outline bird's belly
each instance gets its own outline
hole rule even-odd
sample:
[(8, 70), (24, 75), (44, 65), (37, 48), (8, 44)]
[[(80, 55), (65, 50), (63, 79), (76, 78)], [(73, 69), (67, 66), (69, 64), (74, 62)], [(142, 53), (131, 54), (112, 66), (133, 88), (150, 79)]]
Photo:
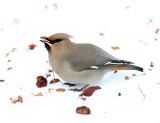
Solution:
[(74, 71), (73, 69), (71, 69), (70, 65), (65, 62), (63, 63), (58, 63), (57, 65), (56, 61), (52, 63), (50, 63), (52, 67), (52, 68), (57, 75), (62, 79), (67, 82), (73, 84), (93, 84), (98, 83), (102, 80), (104, 75), (106, 75), (104, 74), (110, 70), (103, 69), (99, 70), (98, 69), (92, 70)]
[(104, 74), (99, 74), (99, 73), (98, 71), (94, 71), (87, 70), (79, 72), (74, 71), (71, 73), (69, 75), (67, 71), (66, 74), (61, 76), (60, 74), (60, 76), (62, 79), (69, 83), (76, 84), (92, 84), (99, 83), (103, 78)]
[(71, 69), (62, 69), (64, 70), (55, 71), (57, 75), (58, 75), (65, 81), (72, 84), (93, 84), (98, 83), (102, 80), (104, 75), (106, 72), (106, 70), (86, 70), (78, 72), (79, 71), (75, 71)]

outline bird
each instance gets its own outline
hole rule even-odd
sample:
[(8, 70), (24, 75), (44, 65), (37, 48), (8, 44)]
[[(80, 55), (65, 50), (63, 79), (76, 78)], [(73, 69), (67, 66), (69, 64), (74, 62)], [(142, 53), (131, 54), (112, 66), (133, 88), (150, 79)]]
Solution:
[(109, 53), (105, 50), (93, 44), (87, 43), (76, 43), (72, 41), (71, 40), (72, 36), (68, 34), (64, 33), (57, 33), (48, 37), (44, 36), (40, 37), (41, 39), (40, 41), (43, 43), (48, 52), (49, 56), (49, 63), (53, 70), (59, 77), (65, 81), (66, 81), (65, 85), (75, 85), (79, 84), (81, 85), (85, 85), (85, 86), (79, 89), (75, 88), (69, 90), (76, 91), (82, 91), (82, 89), (87, 87), (92, 84), (96, 84), (102, 81), (104, 77), (104, 75), (108, 73), (109, 72), (116, 70), (136, 70), (141, 72), (145, 72), (144, 68), (134, 65), (134, 63), (126, 60), (122, 60), (115, 57)]

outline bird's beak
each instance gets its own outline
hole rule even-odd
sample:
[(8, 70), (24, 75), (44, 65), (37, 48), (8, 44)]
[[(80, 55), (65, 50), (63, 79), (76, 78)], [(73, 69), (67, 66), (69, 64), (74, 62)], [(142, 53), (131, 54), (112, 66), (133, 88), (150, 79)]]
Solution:
[(39, 40), (43, 43), (48, 43), (50, 41), (48, 41), (46, 36), (41, 36), (43, 37), (39, 37), (44, 40)]

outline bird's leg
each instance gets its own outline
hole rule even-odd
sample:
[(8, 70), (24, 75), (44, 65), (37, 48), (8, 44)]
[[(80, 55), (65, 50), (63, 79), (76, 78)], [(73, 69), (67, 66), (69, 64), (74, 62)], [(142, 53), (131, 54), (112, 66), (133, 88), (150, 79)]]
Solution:
[(63, 83), (63, 85), (68, 85), (69, 87), (74, 86), (76, 86), (76, 84), (67, 83)]
[(80, 92), (85, 88), (89, 86), (90, 85), (85, 85), (85, 86), (79, 89), (78, 88), (68, 89), (68, 90), (76, 92)]

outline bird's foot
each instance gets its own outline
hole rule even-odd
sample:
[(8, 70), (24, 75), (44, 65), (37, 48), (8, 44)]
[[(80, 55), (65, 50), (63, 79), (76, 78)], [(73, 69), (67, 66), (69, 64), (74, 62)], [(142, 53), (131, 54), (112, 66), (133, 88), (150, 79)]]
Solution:
[(79, 88), (74, 88), (72, 89), (68, 89), (68, 90), (76, 92), (81, 92), (83, 89), (82, 88), (78, 89)]
[(67, 83), (63, 83), (63, 85), (68, 85), (69, 87), (74, 86), (76, 86), (76, 84)]
[(85, 85), (85, 86), (79, 89), (78, 88), (68, 89), (68, 90), (76, 92), (80, 92), (85, 88), (89, 86), (90, 85)]

